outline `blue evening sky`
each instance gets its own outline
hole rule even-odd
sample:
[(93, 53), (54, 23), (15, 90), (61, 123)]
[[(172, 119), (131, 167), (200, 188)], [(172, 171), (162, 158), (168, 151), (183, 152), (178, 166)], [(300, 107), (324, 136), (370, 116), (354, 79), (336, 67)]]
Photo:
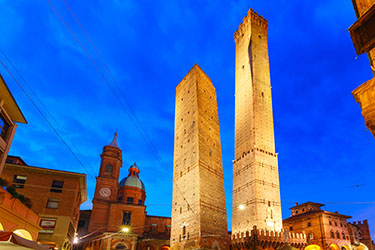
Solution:
[[(28, 125), (19, 124), (10, 154), (20, 156), (30, 165), (48, 168), (88, 173), (87, 184), (88, 201), (81, 208), (90, 209), (95, 186), (94, 178), (98, 173), (102, 148), (112, 140), (114, 132), (118, 131), (118, 142), (123, 151), (123, 165), (120, 178), (127, 176), (128, 168), (135, 160), (141, 171), (140, 176), (146, 186), (148, 214), (170, 216), (172, 187), (175, 88), (194, 64), (198, 63), (212, 80), (217, 92), (229, 229), (231, 224), (232, 161), (234, 153), (234, 115), (235, 45), (233, 34), (251, 6), (269, 21), (268, 37), (274, 116), (276, 149), (279, 154), (280, 181), (283, 218), (291, 216), (288, 208), (299, 202), (313, 201), (327, 204), (324, 209), (352, 216), (354, 220), (368, 219), (371, 224), (373, 238), (375, 238), (375, 204), (359, 202), (374, 202), (374, 184), (375, 140), (365, 126), (360, 107), (350, 92), (372, 77), (367, 56), (363, 55), (357, 58), (347, 29), (356, 19), (351, 0), (343, 0), (201, 1), (165, 0), (161, 1), (133, 0), (118, 0), (66, 1), (91, 38), (111, 72), (122, 94), (118, 90), (94, 48), (61, 0), (50, 0), (54, 6), (98, 65), (99, 72), (90, 59), (47, 1), (0, 0), (0, 46), (43, 104), (28, 90), (34, 100), (80, 158), (85, 169), (60, 140), (3, 67), (0, 71), (26, 117)], [(128, 112), (133, 112), (164, 164), (159, 161), (137, 128), (115, 97), (108, 84), (114, 89)], [(26, 85), (0, 52), (0, 59), (5, 62), (26, 89)], [(124, 95), (131, 107), (130, 111), (124, 100)], [(104, 73), (105, 82), (99, 71)]]

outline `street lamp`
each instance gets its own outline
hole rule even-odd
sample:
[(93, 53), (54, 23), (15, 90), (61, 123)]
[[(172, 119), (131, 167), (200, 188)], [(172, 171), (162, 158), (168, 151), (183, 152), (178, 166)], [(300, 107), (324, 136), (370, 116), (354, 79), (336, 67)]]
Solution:
[(240, 204), (238, 208), (240, 209), (238, 210), (244, 210), (245, 209), (245, 205), (244, 204)]
[(124, 227), (123, 226), (121, 230), (123, 233), (127, 233), (130, 232), (130, 228), (125, 226)]

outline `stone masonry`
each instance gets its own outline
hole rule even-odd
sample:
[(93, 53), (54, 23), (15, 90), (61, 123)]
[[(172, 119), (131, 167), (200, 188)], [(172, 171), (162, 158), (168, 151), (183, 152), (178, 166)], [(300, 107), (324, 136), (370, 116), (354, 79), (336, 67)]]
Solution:
[(255, 225), (259, 229), (271, 231), (281, 231), (282, 225), (277, 155), (275, 149), (273, 119), (267, 36), (268, 21), (251, 9), (235, 33), (236, 51), (235, 88), (235, 159), (233, 163), (233, 196), (232, 233), (235, 234), (250, 231)]
[(176, 89), (175, 128), (174, 162), (172, 218), (171, 233), (171, 249), (229, 249), (229, 238), (227, 230), (226, 212), (223, 175), (219, 123), (215, 88), (209, 78), (196, 63), (189, 72), (179, 84)]

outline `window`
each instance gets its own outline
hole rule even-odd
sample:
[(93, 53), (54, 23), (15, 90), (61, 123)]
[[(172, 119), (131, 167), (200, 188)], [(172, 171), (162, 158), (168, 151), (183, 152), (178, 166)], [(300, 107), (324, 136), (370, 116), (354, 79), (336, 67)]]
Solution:
[(304, 210), (306, 209), (302, 209), (302, 212), (306, 211)]
[(127, 211), (124, 211), (123, 214), (122, 225), (130, 225), (131, 221), (131, 212)]
[(171, 225), (166, 225), (165, 227), (165, 231), (168, 232), (170, 232), (171, 228)]
[(0, 137), (4, 139), (5, 141), (6, 137), (6, 136), (10, 126), (6, 120), (5, 120), (4, 116), (0, 113)]
[(40, 232), (41, 233), (54, 233), (54, 227), (55, 229), (57, 219), (55, 218), (42, 218), (40, 222), (40, 227), (42, 228)]
[(140, 198), (138, 201), (138, 205), (142, 205), (142, 200)]
[(336, 238), (339, 239), (340, 239), (340, 235), (339, 232), (336, 232)]
[(59, 204), (59, 199), (53, 198), (49, 198), (47, 204), (47, 208), (50, 208), (57, 209)]
[(105, 173), (110, 173), (111, 174), (113, 170), (113, 166), (110, 164), (108, 164), (107, 166), (106, 164)]
[(342, 239), (346, 239), (345, 234), (346, 233), (342, 232)]
[(293, 229), (292, 225), (289, 229), (291, 232)]
[(313, 233), (309, 233), (308, 236), (309, 239), (314, 239), (314, 234)]
[(331, 238), (335, 238), (334, 232), (331, 231)]
[(308, 222), (307, 226), (310, 227), (311, 227), (311, 222)]
[(81, 228), (85, 226), (86, 221), (84, 220), (79, 220), (78, 224), (78, 228)]
[(329, 225), (332, 225), (331, 221), (329, 221)]
[(157, 231), (157, 224), (151, 224), (151, 231)]
[(186, 235), (186, 226), (183, 226), (182, 235)]
[(24, 187), (24, 185), (27, 179), (27, 176), (18, 175), (14, 175), (13, 182), (14, 187), (17, 188), (23, 189)]
[(133, 204), (134, 200), (134, 198), (132, 197), (127, 197), (127, 203), (129, 204)]
[(53, 180), (52, 183), (51, 187), (50, 192), (60, 193), (62, 192), (63, 184), (64, 186), (64, 181)]
[(333, 223), (336, 225), (334, 226), (337, 226), (337, 222)]

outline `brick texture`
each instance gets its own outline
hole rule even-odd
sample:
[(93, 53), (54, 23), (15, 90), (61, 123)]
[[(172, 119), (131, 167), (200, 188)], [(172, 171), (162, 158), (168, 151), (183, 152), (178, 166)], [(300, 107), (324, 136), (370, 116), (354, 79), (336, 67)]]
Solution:
[(176, 88), (175, 135), (173, 190), (171, 249), (210, 249), (216, 247), (220, 249), (230, 249), (227, 240), (227, 226), (221, 151), (219, 123), (216, 97), (216, 93), (211, 81), (198, 65), (195, 65)]
[(275, 153), (274, 130), (273, 124), (272, 103), (268, 54), (267, 35), (268, 22), (251, 9), (235, 33), (236, 51), (236, 57), (235, 82), (236, 86), (235, 95), (235, 159), (233, 165), (233, 199), (232, 230), (233, 234), (249, 231), (256, 225), (258, 229), (281, 231), (282, 225), (277, 154)]

